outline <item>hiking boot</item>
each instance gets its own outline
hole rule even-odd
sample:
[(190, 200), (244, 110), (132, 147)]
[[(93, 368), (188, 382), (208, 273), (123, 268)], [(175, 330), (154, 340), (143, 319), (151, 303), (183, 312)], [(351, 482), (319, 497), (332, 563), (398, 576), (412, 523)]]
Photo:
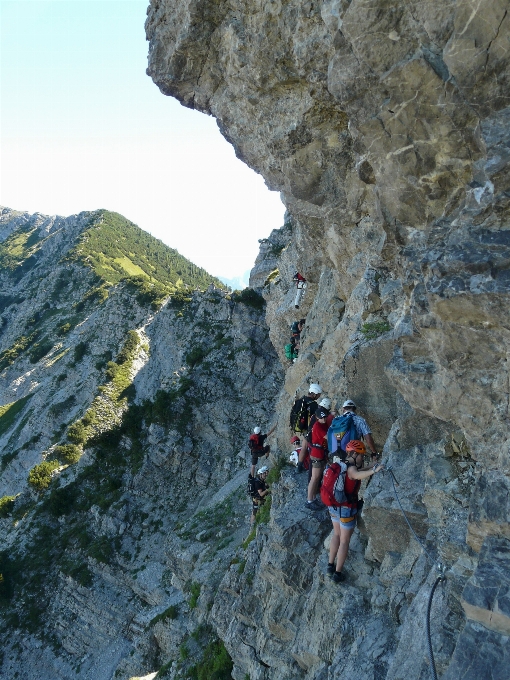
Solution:
[(305, 504), (306, 509), (314, 511), (318, 511), (322, 509), (322, 506), (315, 500), (314, 500), (310, 502), (307, 501)]
[(339, 583), (345, 581), (346, 577), (344, 573), (335, 571), (331, 576), (331, 580), (335, 583)]
[(331, 576), (335, 573), (335, 564), (329, 564), (328, 562), (326, 573)]

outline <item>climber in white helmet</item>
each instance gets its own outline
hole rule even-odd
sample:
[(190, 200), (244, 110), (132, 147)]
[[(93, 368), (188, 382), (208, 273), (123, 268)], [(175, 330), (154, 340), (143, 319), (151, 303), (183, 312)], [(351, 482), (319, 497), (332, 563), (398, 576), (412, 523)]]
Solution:
[(259, 457), (264, 455), (268, 458), (270, 450), (270, 446), (265, 444), (265, 440), (273, 433), (276, 428), (276, 424), (267, 434), (262, 434), (259, 426), (254, 427), (253, 432), (250, 436), (248, 444), (251, 452), (251, 466), (250, 473), (252, 477), (254, 476)]
[(298, 399), (296, 399), (290, 413), (290, 426), (293, 433), (298, 433), (301, 438), (301, 451), (297, 468), (297, 472), (303, 472), (303, 467), (302, 463), (307, 454), (308, 448), (306, 437), (311, 419), (317, 408), (317, 401), (322, 393), (322, 387), (317, 383), (310, 383), (308, 394)]

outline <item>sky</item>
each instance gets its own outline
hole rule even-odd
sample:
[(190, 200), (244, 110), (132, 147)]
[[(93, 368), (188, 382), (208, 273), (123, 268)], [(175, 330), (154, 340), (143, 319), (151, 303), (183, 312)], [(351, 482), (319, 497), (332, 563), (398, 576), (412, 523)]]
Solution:
[(220, 135), (214, 118), (188, 109), (163, 94), (146, 74), (148, 46), (143, 28), (149, 0), (0, 0), (0, 204), (16, 210), (64, 215), (103, 208), (119, 212), (215, 276), (230, 279), (241, 276), (252, 267), (258, 251), (258, 241), (283, 224), (284, 208), (278, 193), (269, 191), (261, 177), (236, 158), (232, 146)]

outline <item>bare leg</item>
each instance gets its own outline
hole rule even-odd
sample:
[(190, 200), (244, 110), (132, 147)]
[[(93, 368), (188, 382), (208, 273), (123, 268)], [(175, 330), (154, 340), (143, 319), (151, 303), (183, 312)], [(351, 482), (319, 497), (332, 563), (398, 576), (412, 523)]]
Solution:
[(308, 491), (307, 498), (309, 502), (314, 500), (318, 490), (321, 478), (324, 470), (321, 468), (312, 467), (312, 475), (311, 480), (308, 486)]
[(340, 522), (339, 527), (340, 534), (339, 541), (339, 545), (336, 558), (336, 572), (342, 571), (343, 566), (345, 562), (348, 552), (350, 540), (353, 532), (354, 528), (350, 529), (346, 529), (342, 527)]
[(301, 443), (301, 449), (299, 455), (299, 462), (303, 462), (306, 456), (308, 449), (308, 443), (305, 435), (302, 435), (300, 445)]
[(333, 526), (334, 532), (333, 536), (331, 538), (329, 554), (329, 564), (333, 564), (335, 560), (338, 550), (340, 543), (340, 527), (338, 522), (332, 522)]

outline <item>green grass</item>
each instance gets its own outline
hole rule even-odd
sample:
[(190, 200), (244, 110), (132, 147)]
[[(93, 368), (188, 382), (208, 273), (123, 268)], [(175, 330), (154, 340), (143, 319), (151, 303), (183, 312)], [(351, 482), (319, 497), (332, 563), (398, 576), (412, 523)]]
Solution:
[(191, 596), (189, 602), (190, 609), (196, 608), (199, 596), (200, 596), (201, 587), (200, 583), (192, 582), (189, 587), (190, 592)]
[(168, 619), (173, 620), (178, 617), (179, 609), (179, 605), (171, 605), (165, 610), (156, 616), (150, 621), (149, 626), (154, 626), (157, 622), (166, 620)]
[(0, 436), (9, 430), (26, 404), (33, 395), (30, 394), (14, 402), (0, 407)]
[(11, 347), (0, 353), (0, 371), (1, 371), (13, 364), (15, 360), (35, 343), (40, 332), (36, 331), (27, 336), (21, 336), (15, 341)]
[(33, 254), (35, 250), (35, 246), (39, 240), (39, 238), (36, 233), (36, 229), (29, 225), (24, 225), (19, 228), (14, 230), (4, 241), (0, 243), (0, 268), (13, 271)]
[(215, 639), (208, 644), (204, 651), (202, 660), (198, 663), (194, 665), (188, 670), (187, 677), (191, 680), (230, 680), (233, 667), (233, 662), (224, 645), (223, 641), (219, 639)]
[(378, 321), (376, 322), (370, 322), (363, 324), (360, 330), (366, 340), (374, 339), (387, 332), (391, 330), (390, 324), (386, 321)]
[(149, 283), (166, 286), (169, 291), (187, 287), (205, 289), (212, 283), (219, 288), (225, 289), (224, 284), (201, 268), (190, 262), (176, 251), (142, 230), (136, 225), (117, 213), (104, 210), (99, 210), (92, 214), (89, 228), (83, 232), (77, 245), (70, 254), (69, 258), (89, 266), (102, 281), (115, 284), (127, 278), (134, 278), (141, 284), (140, 278), (147, 279)]

